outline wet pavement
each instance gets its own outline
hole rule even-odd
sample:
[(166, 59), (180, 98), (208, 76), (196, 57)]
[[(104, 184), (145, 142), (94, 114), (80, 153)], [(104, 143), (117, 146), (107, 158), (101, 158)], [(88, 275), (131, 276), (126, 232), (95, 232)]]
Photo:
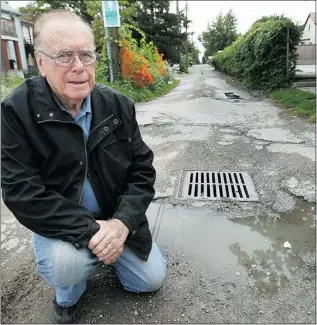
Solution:
[[(138, 120), (144, 140), (155, 152), (154, 164), (157, 171), (156, 195), (148, 211), (148, 217), (153, 237), (158, 243), (166, 256), (168, 264), (168, 275), (164, 286), (157, 294), (141, 295), (130, 294), (123, 291), (111, 267), (99, 266), (88, 282), (87, 290), (81, 302), (80, 323), (315, 323), (315, 254), (316, 238), (315, 183), (315, 125), (302, 119), (291, 116), (268, 100), (251, 94), (243, 89), (230, 85), (216, 72), (206, 65), (192, 67), (191, 74), (181, 77), (180, 85), (168, 95), (151, 102), (136, 105)], [(35, 271), (30, 232), (16, 222), (2, 203), (1, 249), (2, 275), (2, 323), (46, 323), (49, 319), (49, 309), (54, 292)], [(259, 202), (204, 201), (196, 199), (178, 199), (177, 192), (183, 187), (182, 170), (241, 171), (249, 173), (254, 183)]]
[[(313, 204), (303, 203), (292, 213), (281, 214), (278, 218), (265, 216), (257, 218), (252, 217), (240, 218), (242, 217), (226, 218), (220, 213), (215, 213), (208, 210), (195, 211), (191, 209), (169, 205), (152, 205), (149, 214), (149, 218), (154, 239), (163, 247), (176, 254), (192, 264), (199, 265), (204, 271), (229, 280), (241, 283), (248, 283), (254, 287), (267, 292), (273, 295), (287, 285), (295, 271), (300, 268), (302, 261), (298, 254), (304, 252), (313, 253), (315, 249), (315, 210)], [(285, 241), (291, 243), (291, 247), (284, 248)]]

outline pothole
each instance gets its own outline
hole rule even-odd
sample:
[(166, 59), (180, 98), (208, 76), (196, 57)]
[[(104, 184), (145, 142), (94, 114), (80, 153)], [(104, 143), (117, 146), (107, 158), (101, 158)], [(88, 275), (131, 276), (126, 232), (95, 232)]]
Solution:
[(232, 92), (227, 92), (223, 93), (226, 94), (224, 95), (230, 99), (243, 99), (241, 96), (236, 94)]

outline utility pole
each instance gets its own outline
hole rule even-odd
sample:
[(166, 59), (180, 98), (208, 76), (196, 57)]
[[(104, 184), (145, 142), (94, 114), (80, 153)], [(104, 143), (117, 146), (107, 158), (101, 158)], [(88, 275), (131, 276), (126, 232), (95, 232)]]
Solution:
[(107, 27), (105, 27), (106, 44), (107, 50), (107, 57), (108, 61), (109, 71), (110, 82), (113, 82), (114, 80), (113, 69), (112, 60), (111, 45), (109, 31)]
[(193, 21), (192, 23), (192, 34), (191, 32), (192, 38), (192, 64), (196, 64), (196, 61), (194, 61), (195, 59), (195, 52), (194, 37), (194, 32), (195, 34), (193, 26)]
[[(179, 0), (176, 0), (176, 8), (177, 16), (178, 30), (179, 36), (181, 33), (181, 22), (179, 10)], [(179, 59), (179, 65), (181, 61), (181, 43), (178, 47)]]
[(186, 13), (186, 41), (185, 45), (186, 61), (186, 70), (188, 71), (189, 64), (188, 61), (188, 4), (186, 0), (186, 5), (185, 9)]
[[(116, 42), (115, 42), (118, 38), (118, 29), (121, 25), (120, 20), (119, 5), (118, 1), (108, 0), (102, 0), (102, 11), (104, 23), (105, 34), (107, 50), (107, 57), (108, 61), (110, 82), (112, 82), (118, 77), (119, 71), (119, 49)], [(111, 35), (114, 40), (113, 48), (113, 52), (112, 54), (109, 28), (111, 28)], [(115, 71), (113, 71), (113, 61), (115, 64)], [(114, 53), (114, 58), (113, 56)]]
[(119, 38), (119, 34), (118, 27), (113, 27), (112, 30), (112, 40), (113, 38), (112, 47), (112, 60), (113, 75), (113, 79), (114, 81), (118, 79), (120, 74), (120, 49), (118, 43)]
[(286, 53), (287, 51), (286, 56), (287, 54), (286, 61), (286, 66), (287, 72), (286, 70), (286, 75), (288, 78), (289, 68), (289, 28), (287, 27), (287, 49)]

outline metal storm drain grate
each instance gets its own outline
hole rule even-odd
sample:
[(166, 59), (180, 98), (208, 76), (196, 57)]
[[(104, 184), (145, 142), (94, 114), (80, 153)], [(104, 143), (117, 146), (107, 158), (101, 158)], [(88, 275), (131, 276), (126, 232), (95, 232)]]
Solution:
[(181, 198), (213, 200), (227, 200), (225, 199), (241, 201), (258, 201), (258, 196), (256, 192), (251, 178), (247, 172), (222, 172), (200, 171), (183, 171), (186, 173), (184, 179), (182, 192), (178, 191), (177, 196), (181, 195)]

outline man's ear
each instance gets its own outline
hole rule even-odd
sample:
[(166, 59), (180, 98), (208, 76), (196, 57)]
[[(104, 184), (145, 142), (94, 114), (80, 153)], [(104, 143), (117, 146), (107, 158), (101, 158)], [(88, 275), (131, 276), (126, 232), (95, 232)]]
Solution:
[(39, 52), (35, 51), (35, 57), (37, 64), (37, 66), (40, 72), (42, 77), (46, 77), (46, 75), (44, 67), (44, 61), (42, 56)]

